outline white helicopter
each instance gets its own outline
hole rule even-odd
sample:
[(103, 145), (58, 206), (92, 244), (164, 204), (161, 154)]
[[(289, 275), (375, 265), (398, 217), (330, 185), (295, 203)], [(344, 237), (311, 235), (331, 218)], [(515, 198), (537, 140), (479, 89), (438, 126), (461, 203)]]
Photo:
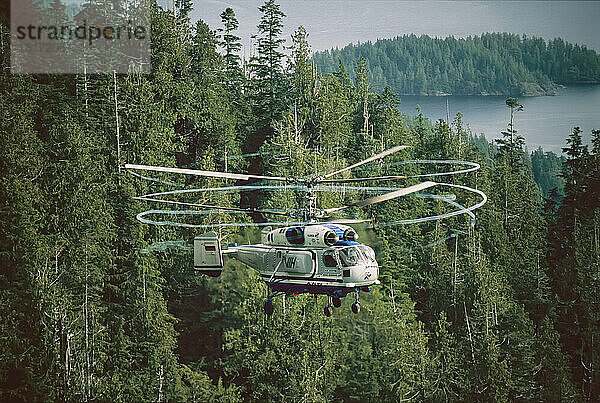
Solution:
[(285, 216), (302, 221), (290, 223), (275, 223), (283, 226), (268, 225), (261, 231), (261, 243), (253, 245), (230, 244), (227, 249), (222, 249), (218, 235), (213, 231), (194, 237), (194, 267), (198, 272), (215, 277), (220, 275), (224, 266), (223, 255), (236, 259), (258, 271), (269, 290), (264, 309), (267, 316), (273, 313), (273, 298), (280, 295), (292, 295), (304, 293), (328, 295), (328, 302), (324, 309), (324, 314), (329, 317), (333, 312), (333, 307), (341, 307), (341, 299), (352, 292), (356, 298), (351, 307), (353, 313), (360, 312), (359, 291), (370, 292), (370, 286), (378, 284), (379, 267), (373, 249), (366, 245), (358, 243), (358, 233), (347, 224), (366, 222), (370, 220), (335, 218), (329, 214), (352, 207), (362, 207), (393, 199), (430, 188), (437, 183), (429, 181), (362, 200), (352, 204), (325, 209), (321, 209), (316, 206), (315, 186), (325, 183), (340, 183), (405, 179), (407, 176), (386, 176), (359, 178), (331, 178), (406, 148), (408, 146), (396, 146), (350, 166), (323, 175), (306, 178), (294, 178), (220, 172), (129, 164), (125, 168), (248, 181), (252, 179), (278, 181), (307, 186), (306, 203), (303, 209), (291, 211), (223, 207), (155, 198), (158, 194), (141, 196), (136, 199), (191, 207)]

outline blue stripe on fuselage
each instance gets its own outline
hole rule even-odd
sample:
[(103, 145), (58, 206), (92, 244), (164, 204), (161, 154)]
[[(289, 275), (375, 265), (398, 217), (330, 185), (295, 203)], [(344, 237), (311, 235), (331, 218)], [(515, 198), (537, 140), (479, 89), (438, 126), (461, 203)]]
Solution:
[(357, 242), (351, 241), (344, 241), (342, 240), (335, 243), (334, 246), (350, 246), (361, 245)]

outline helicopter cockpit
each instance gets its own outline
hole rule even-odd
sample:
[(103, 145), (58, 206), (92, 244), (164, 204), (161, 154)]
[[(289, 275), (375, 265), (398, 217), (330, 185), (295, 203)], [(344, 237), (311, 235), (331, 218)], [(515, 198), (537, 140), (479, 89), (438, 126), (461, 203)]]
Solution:
[(373, 249), (365, 245), (352, 245), (350, 246), (345, 246), (332, 248), (324, 252), (323, 257), (323, 261), (326, 267), (349, 267), (362, 265), (366, 266), (377, 265)]

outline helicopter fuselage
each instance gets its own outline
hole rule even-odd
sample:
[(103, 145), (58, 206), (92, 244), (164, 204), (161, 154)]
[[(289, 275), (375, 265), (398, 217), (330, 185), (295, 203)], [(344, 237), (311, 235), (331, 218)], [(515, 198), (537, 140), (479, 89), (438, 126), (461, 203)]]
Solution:
[(342, 297), (358, 288), (365, 289), (371, 285), (379, 283), (377, 279), (379, 268), (371, 248), (356, 242), (340, 241), (336, 245), (329, 247), (296, 247), (258, 244), (232, 247), (234, 251), (231, 256), (257, 270), (264, 281), (275, 291), (294, 293), (330, 294), (338, 297)]
[[(324, 294), (342, 298), (350, 292), (361, 290), (368, 290), (369, 285), (378, 284), (379, 267), (373, 249), (366, 245), (356, 242), (358, 236), (353, 228), (343, 225), (325, 224), (277, 228), (273, 229), (269, 227), (262, 230), (261, 237), (262, 243), (253, 245), (230, 245), (223, 253), (257, 270), (263, 281), (275, 292)], [(220, 247), (215, 233), (209, 233), (195, 238), (195, 269), (210, 275), (219, 275), (223, 265)]]

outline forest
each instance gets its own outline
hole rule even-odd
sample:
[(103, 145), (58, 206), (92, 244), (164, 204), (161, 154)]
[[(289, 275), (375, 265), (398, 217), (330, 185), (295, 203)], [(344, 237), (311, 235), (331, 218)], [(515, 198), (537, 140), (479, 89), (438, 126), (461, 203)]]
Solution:
[[(256, 54), (246, 61), (240, 54), (239, 22), (232, 8), (222, 10), (222, 26), (214, 32), (202, 21), (190, 21), (191, 0), (178, 0), (175, 12), (152, 6), (152, 74), (142, 74), (133, 67), (128, 74), (11, 75), (7, 19), (0, 21), (0, 395), (0, 401), (228, 401), (486, 401), (600, 401), (600, 130), (592, 130), (592, 145), (584, 145), (579, 127), (565, 134), (564, 156), (525, 152), (524, 136), (509, 118), (519, 99), (507, 99), (505, 131), (483, 138), (470, 135), (460, 113), (451, 120), (428, 121), (421, 113), (407, 118), (398, 111), (398, 88), (375, 84), (376, 64), (358, 57), (336, 62), (330, 73), (314, 67), (308, 33), (301, 25), (289, 39), (281, 36), (286, 14), (274, 0), (266, 0), (260, 8)], [(356, 212), (376, 223), (357, 230), (376, 251), (381, 283), (362, 298), (362, 312), (353, 315), (347, 300), (329, 319), (323, 315), (323, 301), (308, 294), (279, 299), (272, 317), (264, 314), (265, 285), (253, 270), (230, 260), (219, 279), (195, 275), (189, 246), (198, 230), (141, 224), (135, 215), (154, 207), (134, 196), (176, 188), (205, 188), (229, 185), (221, 178), (185, 178), (159, 173), (147, 181), (122, 169), (124, 163), (296, 176), (331, 171), (400, 144), (411, 147), (368, 172), (379, 174), (419, 174), (429, 168), (399, 162), (414, 159), (469, 160), (483, 165), (476, 175), (455, 176), (452, 183), (478, 188), (490, 198), (472, 220), (466, 215), (411, 225), (384, 225), (400, 220), (448, 212), (441, 200), (410, 197), (391, 200)], [(297, 192), (203, 193), (191, 201), (229, 206), (296, 207)], [(545, 61), (533, 75), (557, 68), (549, 55), (560, 45), (585, 56), (589, 53), (558, 40), (548, 43), (511, 36), (486, 35), (463, 42), (451, 38), (446, 43), (460, 46), (486, 40), (501, 46), (538, 43)], [(223, 228), (222, 243), (256, 241), (259, 229)], [(360, 191), (331, 192), (319, 200), (326, 207), (359, 199)], [(239, 222), (239, 215), (216, 213), (187, 218), (199, 224)], [(546, 76), (557, 83), (599, 73), (594, 65), (574, 78), (560, 69)], [(489, 74), (466, 53), (464, 60), (483, 78)], [(456, 189), (457, 201), (469, 206), (477, 199)], [(58, 1), (50, 3), (54, 13), (65, 13), (66, 8)], [(505, 81), (495, 81), (491, 87), (502, 93)], [(549, 169), (560, 172), (557, 178), (542, 174)], [(253, 216), (244, 219), (259, 222), (265, 217)]]
[(435, 38), (427, 36), (406, 35), (392, 39), (383, 39), (373, 42), (350, 44), (343, 48), (314, 53), (314, 61), (321, 73), (330, 73), (336, 71), (340, 61), (348, 67), (355, 66), (360, 58), (364, 58), (370, 71), (369, 77), (373, 90), (382, 91), (387, 85), (398, 94), (437, 95), (451, 94), (458, 95), (534, 95), (555, 94), (558, 85), (565, 85), (577, 83), (600, 83), (600, 54), (583, 46), (566, 42), (560, 38), (547, 41), (541, 38), (504, 33), (487, 33), (480, 36)]

